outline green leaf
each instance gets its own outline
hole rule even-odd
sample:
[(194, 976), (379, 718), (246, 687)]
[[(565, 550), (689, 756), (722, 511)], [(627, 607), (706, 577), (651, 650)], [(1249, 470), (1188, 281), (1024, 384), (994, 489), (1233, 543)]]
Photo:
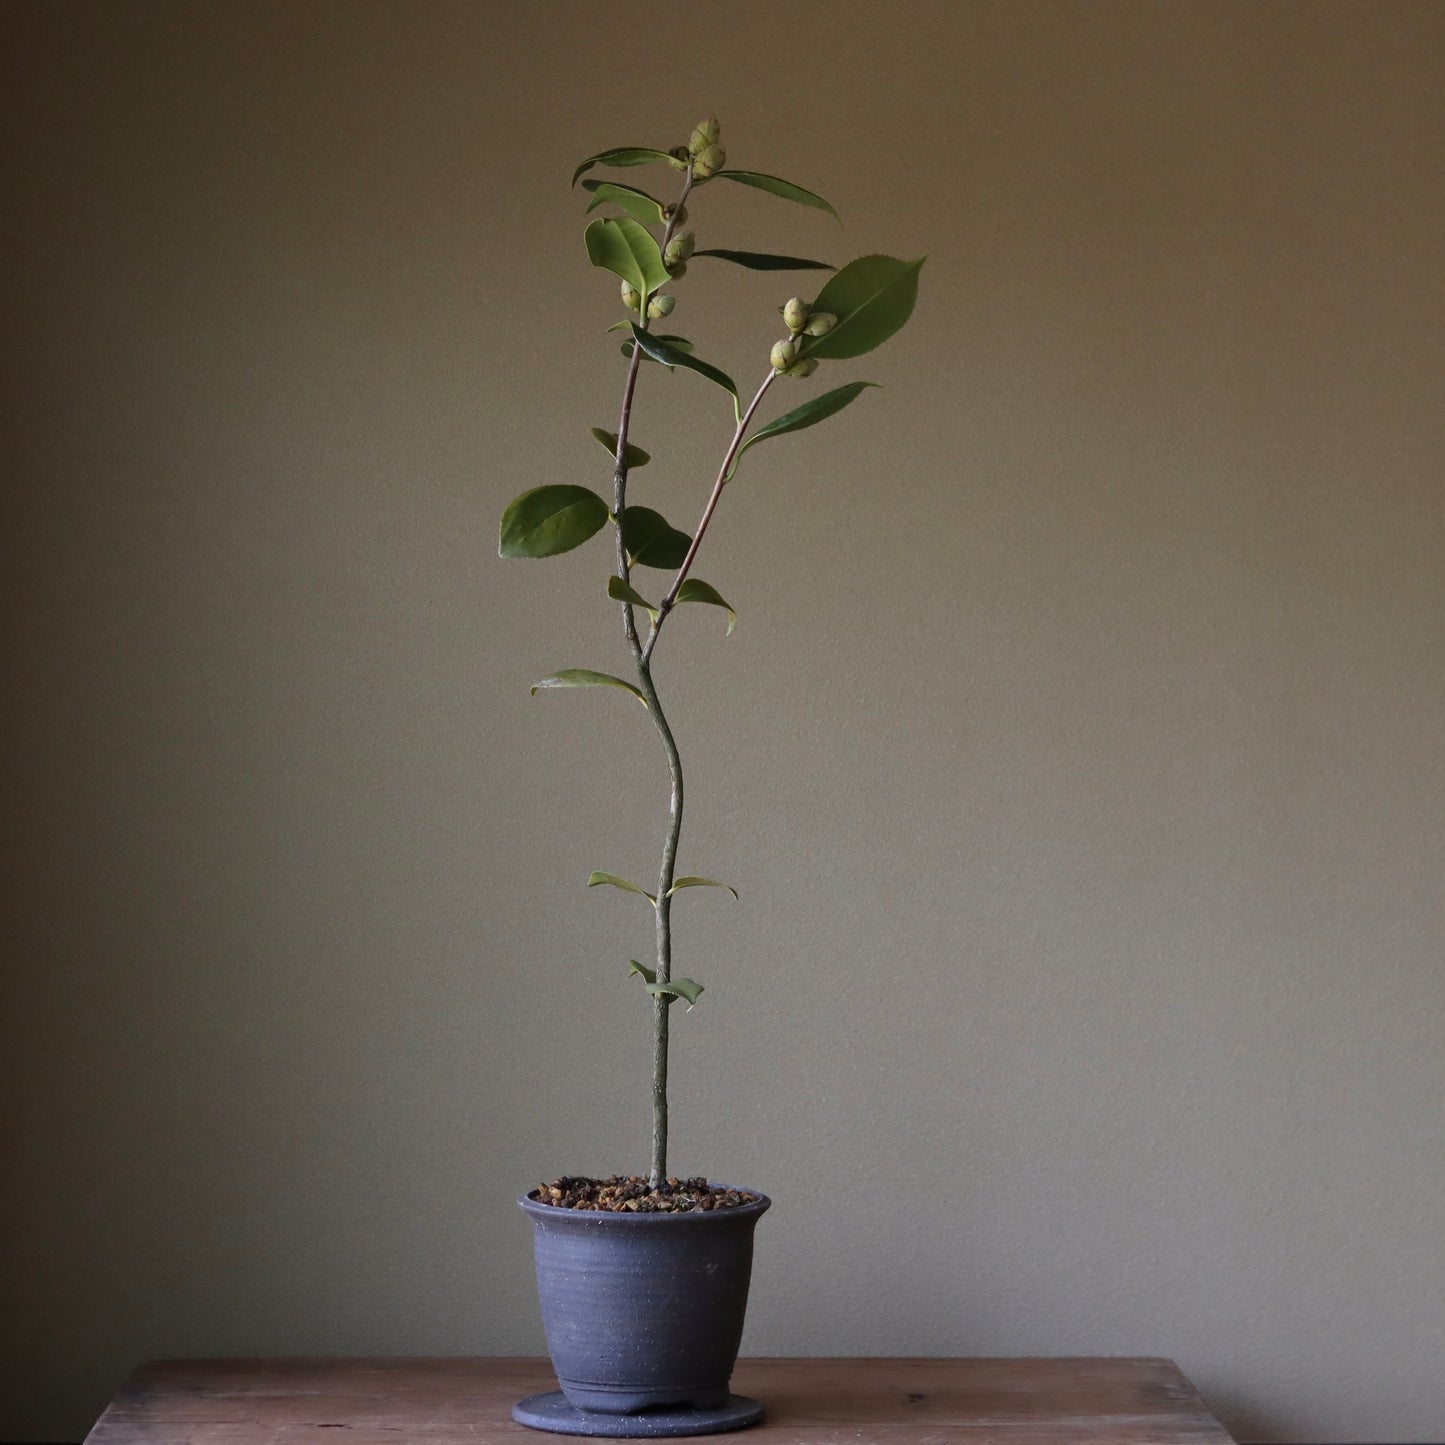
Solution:
[(576, 168), (572, 180), (572, 185), (576, 185), (579, 178), (597, 164), (615, 167), (633, 167), (660, 161), (671, 162), (671, 157), (665, 152), (648, 148), (635, 148), (625, 147), (608, 150), (589, 157)]
[(578, 546), (592, 536), (605, 524), (610, 512), (603, 499), (587, 488), (573, 485), (550, 485), (528, 490), (513, 500), (503, 512), (499, 530), (499, 555), (506, 557), (541, 558), (560, 554)]
[[(677, 350), (690, 354), (695, 350), (693, 344), (684, 337), (671, 335), (654, 336), (655, 340), (665, 343)], [(631, 358), (634, 343), (629, 339), (623, 343), (620, 349), (625, 357)], [(634, 323), (623, 321), (608, 330), (630, 329)], [(664, 363), (669, 373), (675, 369), (672, 365)], [(656, 359), (644, 353), (650, 362)]]
[(607, 590), (610, 598), (641, 607), (647, 611), (651, 616), (656, 617), (658, 609), (619, 577), (614, 575), (609, 578)]
[(676, 978), (667, 983), (648, 982), (645, 986), (645, 991), (656, 997), (673, 998), (680, 998), (686, 1001), (690, 1010), (698, 1001), (699, 995), (705, 990), (703, 986), (687, 978)]
[(639, 886), (614, 874), (594, 871), (589, 876), (587, 886), (591, 888), (599, 885), (606, 885), (615, 887), (621, 890), (638, 894), (648, 899), (656, 907), (656, 897)]
[(682, 366), (695, 371), (722, 387), (732, 396), (736, 415), (739, 404), (737, 387), (730, 377), (717, 368), (690, 355), (663, 338), (644, 331), (634, 322), (631, 327), (634, 338), (645, 354), (662, 363), (671, 366)]
[(875, 254), (854, 260), (830, 277), (809, 309), (838, 316), (837, 326), (820, 338), (801, 337), (804, 355), (825, 359), (843, 359), (858, 356), (874, 349), (894, 335), (908, 320), (916, 303), (919, 273), (926, 257), (911, 262)]
[(731, 635), (737, 621), (737, 616), (734, 610), (711, 585), (699, 579), (689, 577), (683, 583), (676, 595), (675, 601), (679, 603), (688, 602), (700, 602), (723, 608), (726, 612), (728, 620), (727, 635)]
[(587, 209), (589, 213), (600, 205), (607, 203), (615, 204), (644, 225), (660, 224), (664, 221), (662, 204), (646, 193), (635, 188), (606, 181), (588, 180), (583, 182), (583, 188), (594, 193), (594, 199)]
[(707, 249), (693, 251), (693, 259), (700, 257), (716, 257), (750, 269), (763, 271), (784, 270), (835, 270), (831, 264), (807, 259), (781, 255), (724, 249)]
[(656, 239), (636, 221), (629, 218), (594, 220), (583, 232), (589, 258), (594, 266), (611, 272), (645, 296), (657, 290), (670, 280)]
[(675, 880), (666, 895), (670, 897), (679, 890), (685, 888), (702, 886), (720, 888), (730, 892), (736, 901), (738, 897), (737, 890), (729, 885), (713, 879), (695, 876), (687, 876)]
[(673, 527), (660, 513), (642, 506), (629, 506), (624, 509), (622, 521), (623, 543), (631, 564), (667, 570), (680, 567), (691, 544), (691, 536)]
[(758, 429), (740, 448), (729, 472), (730, 477), (744, 452), (755, 443), (780, 435), (799, 430), (815, 425), (840, 411), (858, 397), (864, 390), (877, 385), (869, 382), (854, 382), (834, 389), (809, 401)]
[(752, 171), (724, 169), (715, 173), (714, 179), (728, 179), (804, 205), (822, 210), (839, 220), (836, 210), (826, 201), (814, 193), (783, 179)]
[[(651, 460), (650, 454), (629, 441), (625, 450), (625, 458), (628, 468), (632, 469), (644, 466)], [(598, 427), (590, 428), (591, 434), (611, 456), (616, 458), (617, 434)]]
[(529, 689), (532, 695), (542, 688), (572, 688), (596, 686), (609, 686), (619, 688), (633, 695), (646, 707), (647, 703), (645, 697), (637, 687), (615, 676), (586, 669), (562, 669), (538, 682)]
[(646, 984), (654, 984), (656, 980), (656, 971), (643, 966), (637, 960), (630, 960), (630, 966), (628, 972), (629, 977), (635, 975), (641, 976)]

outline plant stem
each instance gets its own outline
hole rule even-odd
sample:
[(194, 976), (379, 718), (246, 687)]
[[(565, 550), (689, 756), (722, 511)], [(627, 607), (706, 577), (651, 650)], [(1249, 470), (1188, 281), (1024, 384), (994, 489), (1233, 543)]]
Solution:
[(662, 625), (676, 601), (677, 595), (690, 570), (739, 450), (756, 408), (779, 373), (771, 368), (738, 423), (735, 433), (724, 457), (698, 526), (682, 563), (671, 585), (659, 604), (658, 611), (640, 659), (644, 664), (649, 661)]
[[(667, 760), (671, 785), (669, 817), (664, 840), (656, 909), (657, 950), (656, 983), (671, 981), (670, 895), (681, 831), (683, 802), (683, 778), (680, 754), (662, 708), (637, 629), (632, 604), (622, 604), (624, 634), (638, 671), (639, 685), (662, 742)], [(650, 1183), (655, 1188), (665, 1180), (668, 1133), (668, 1106), (667, 1089), (670, 998), (654, 996), (653, 1102)], [(624, 582), (629, 581), (629, 565), (622, 526), (625, 508), (627, 474), (626, 449), (642, 349), (634, 343), (625, 383), (615, 454), (613, 512), (616, 524), (617, 575)], [(682, 190), (664, 232), (660, 248), (664, 250), (672, 237), (693, 182), (690, 163)], [(639, 325), (647, 330), (647, 295), (641, 296)]]

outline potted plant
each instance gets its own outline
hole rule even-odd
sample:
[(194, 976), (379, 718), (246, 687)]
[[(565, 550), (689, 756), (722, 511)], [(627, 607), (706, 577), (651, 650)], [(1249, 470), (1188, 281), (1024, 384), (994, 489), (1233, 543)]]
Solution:
[[(612, 210), (588, 223), (583, 236), (592, 265), (616, 276), (626, 316), (609, 329), (624, 332), (622, 396), (616, 430), (591, 429), (610, 457), (611, 498), (581, 485), (547, 485), (525, 491), (505, 508), (498, 549), (504, 558), (544, 558), (571, 552), (606, 530), (613, 546), (606, 595), (620, 607), (628, 676), (576, 666), (546, 676), (531, 689), (604, 688), (627, 694), (642, 706), (661, 743), (671, 790), (655, 892), (610, 872), (593, 872), (587, 882), (640, 895), (654, 912), (655, 944), (650, 964), (632, 960), (628, 971), (651, 1006), (653, 1027), (652, 1127), (649, 1170), (600, 1180), (564, 1175), (518, 1201), (533, 1223), (539, 1290), (550, 1352), (563, 1390), (520, 1402), (514, 1414), (522, 1423), (565, 1433), (617, 1436), (713, 1433), (760, 1419), (762, 1406), (729, 1394), (748, 1292), (753, 1228), (771, 1201), (754, 1189), (667, 1174), (669, 1026), (675, 1005), (696, 1006), (704, 986), (674, 968), (672, 911), (679, 892), (698, 887), (732, 888), (710, 877), (677, 872), (685, 788), (680, 752), (652, 673), (652, 658), (674, 610), (694, 602), (725, 610), (731, 634), (736, 615), (718, 590), (693, 570), (725, 490), (752, 447), (815, 425), (853, 403), (873, 383), (850, 380), (763, 423), (759, 419), (773, 387), (811, 378), (821, 363), (852, 359), (875, 348), (902, 328), (914, 308), (921, 262), (869, 255), (841, 267), (787, 255), (696, 248), (689, 216), (703, 187), (727, 181), (837, 215), (821, 196), (769, 174), (727, 168), (717, 120), (708, 118), (672, 151), (626, 146), (583, 160), (572, 177), (592, 196), (588, 211)], [(651, 459), (632, 439), (634, 417), (650, 390), (643, 377), (662, 370), (693, 372), (726, 393), (733, 428), (691, 533), (631, 499), (630, 478)], [(762, 379), (750, 396), (682, 336), (655, 327), (674, 314), (676, 285), (699, 262), (768, 271), (830, 272), (811, 303), (795, 296), (780, 307), (782, 326), (759, 317)], [(677, 173), (677, 193), (668, 200), (588, 172), (656, 164)]]

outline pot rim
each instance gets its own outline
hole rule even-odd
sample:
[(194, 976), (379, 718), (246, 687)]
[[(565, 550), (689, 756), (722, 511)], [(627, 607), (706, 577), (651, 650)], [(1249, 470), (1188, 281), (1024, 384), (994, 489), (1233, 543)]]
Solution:
[(690, 1227), (710, 1221), (717, 1223), (732, 1219), (755, 1217), (767, 1210), (773, 1201), (760, 1191), (742, 1186), (721, 1185), (709, 1179), (710, 1187), (729, 1189), (743, 1188), (757, 1197), (749, 1203), (712, 1210), (634, 1212), (626, 1211), (572, 1209), (543, 1203), (524, 1194), (517, 1199), (518, 1204), (532, 1219), (561, 1223), (567, 1222), (594, 1227), (605, 1224), (628, 1228), (653, 1227), (666, 1223), (683, 1227)]

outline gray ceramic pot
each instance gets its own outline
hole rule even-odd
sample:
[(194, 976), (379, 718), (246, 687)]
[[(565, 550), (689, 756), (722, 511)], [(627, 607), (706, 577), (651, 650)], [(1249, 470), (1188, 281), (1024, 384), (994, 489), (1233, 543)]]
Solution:
[(522, 1198), (518, 1201), (533, 1223), (539, 1297), (551, 1359), (567, 1401), (581, 1409), (618, 1415), (669, 1406), (709, 1410), (725, 1405), (742, 1332), (750, 1280), (754, 1226), (771, 1201), (760, 1195), (754, 1203), (706, 1212), (637, 1214), (563, 1209)]

